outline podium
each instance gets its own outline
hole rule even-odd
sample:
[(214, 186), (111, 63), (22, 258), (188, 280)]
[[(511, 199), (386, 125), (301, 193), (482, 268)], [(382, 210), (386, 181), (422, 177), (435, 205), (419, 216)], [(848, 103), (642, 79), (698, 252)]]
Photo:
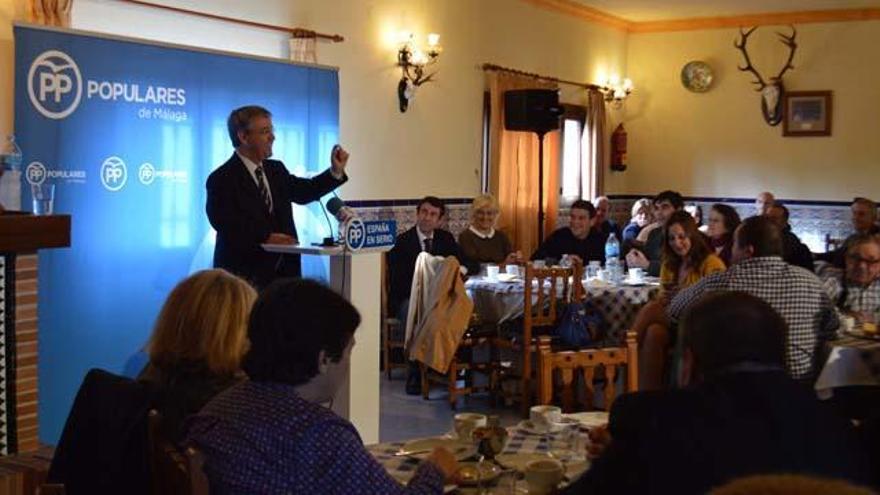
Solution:
[(35, 216), (18, 212), (7, 212), (0, 215), (0, 455), (5, 455), (38, 450), (39, 446), (38, 393), (38, 264), (37, 249), (70, 247), (71, 216), (67, 215)]
[(381, 315), (381, 256), (392, 247), (367, 248), (356, 251), (347, 250), (341, 246), (334, 247), (277, 245), (263, 244), (265, 251), (278, 253), (323, 256), (329, 257), (330, 286), (354, 305), (361, 315), (361, 324), (355, 332), (355, 344), (352, 350), (349, 375), (334, 399), (332, 408), (334, 412), (354, 423), (365, 445), (379, 442), (380, 398), (380, 371), (379, 367)]

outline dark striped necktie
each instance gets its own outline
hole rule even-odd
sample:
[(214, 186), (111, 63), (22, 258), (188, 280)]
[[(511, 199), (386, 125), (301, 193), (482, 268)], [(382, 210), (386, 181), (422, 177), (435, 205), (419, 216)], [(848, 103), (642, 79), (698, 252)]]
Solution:
[(262, 166), (257, 166), (254, 171), (257, 181), (258, 187), (260, 194), (263, 199), (266, 206), (270, 212), (272, 208), (272, 201), (266, 184), (264, 179), (264, 175)]

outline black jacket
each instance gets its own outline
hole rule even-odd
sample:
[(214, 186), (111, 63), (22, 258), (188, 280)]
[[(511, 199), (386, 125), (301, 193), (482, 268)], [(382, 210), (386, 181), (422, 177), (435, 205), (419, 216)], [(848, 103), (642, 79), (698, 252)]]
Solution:
[(300, 276), (299, 255), (280, 255), (264, 251), (260, 246), (272, 232), (297, 236), (293, 219), (291, 203), (304, 204), (317, 200), (346, 181), (347, 177), (340, 180), (335, 179), (329, 170), (311, 179), (304, 179), (291, 175), (280, 160), (263, 160), (263, 167), (266, 180), (271, 192), (273, 209), (268, 212), (255, 181), (238, 155), (234, 152), (232, 157), (207, 178), (207, 201), (206, 210), (209, 221), (217, 232), (214, 256), (214, 267), (223, 268), (248, 280), (259, 288), (265, 287), (277, 276)]
[(569, 494), (705, 494), (712, 488), (746, 475), (781, 473), (804, 474), (868, 483), (870, 470), (852, 427), (847, 421), (826, 410), (809, 388), (795, 383), (783, 371), (730, 373), (689, 389), (661, 392), (644, 392), (622, 395), (613, 405), (609, 424), (613, 441), (604, 454), (592, 464), (590, 469), (563, 493)]
[(52, 483), (63, 483), (68, 495), (123, 493), (138, 495), (149, 493), (150, 481), (147, 434), (147, 415), (153, 399), (152, 389), (145, 384), (98, 369), (93, 369), (88, 372), (75, 398), (53, 457), (47, 480)]
[[(422, 246), (419, 240), (416, 225), (397, 237), (394, 247), (388, 252), (387, 257), (390, 278), (389, 311), (395, 314), (402, 302), (410, 297), (411, 288), (414, 272), (416, 259), (422, 251)], [(431, 254), (439, 256), (454, 256), (463, 264), (463, 259), (458, 245), (452, 234), (446, 230), (436, 229), (433, 234), (432, 249)]]

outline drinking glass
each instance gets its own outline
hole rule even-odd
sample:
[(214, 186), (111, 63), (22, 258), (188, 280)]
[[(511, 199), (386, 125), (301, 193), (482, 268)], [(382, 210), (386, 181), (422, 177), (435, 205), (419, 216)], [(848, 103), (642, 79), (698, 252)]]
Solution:
[(33, 202), (33, 213), (36, 215), (52, 215), (54, 208), (54, 202), (55, 184), (41, 183), (43, 184), (33, 184), (31, 187)]

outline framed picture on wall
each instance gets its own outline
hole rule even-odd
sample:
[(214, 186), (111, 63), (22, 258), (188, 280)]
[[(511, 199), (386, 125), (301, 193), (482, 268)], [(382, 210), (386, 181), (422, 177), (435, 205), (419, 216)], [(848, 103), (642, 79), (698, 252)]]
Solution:
[(832, 96), (832, 91), (793, 91), (785, 93), (784, 100), (783, 136), (793, 137), (806, 136), (831, 136)]

